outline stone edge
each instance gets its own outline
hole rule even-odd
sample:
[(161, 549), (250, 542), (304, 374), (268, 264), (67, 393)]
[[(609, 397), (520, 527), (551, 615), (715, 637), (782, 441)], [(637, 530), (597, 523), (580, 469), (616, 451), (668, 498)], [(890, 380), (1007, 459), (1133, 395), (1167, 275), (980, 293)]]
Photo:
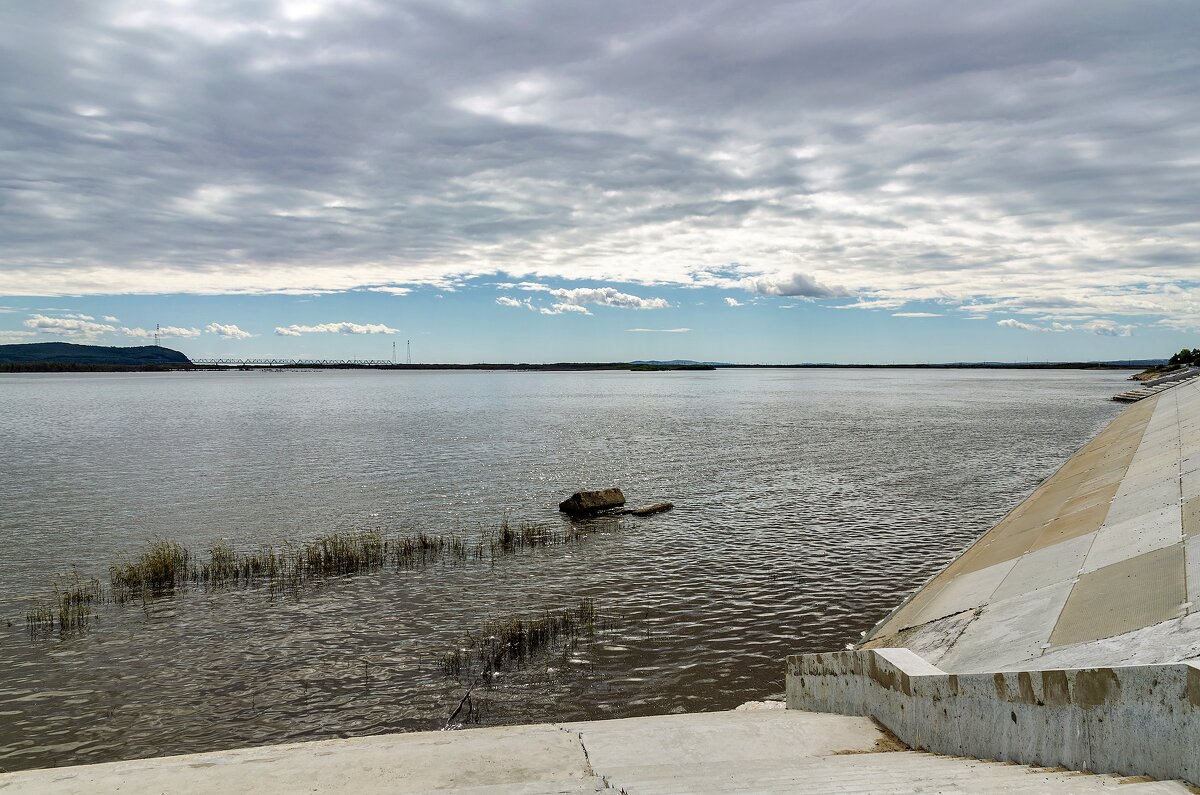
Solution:
[(909, 650), (893, 648), (793, 655), (786, 659), (786, 708), (875, 718), (911, 748), (942, 754), (1130, 776), (1147, 775), (1160, 780), (1180, 779), (1200, 787), (1200, 666), (1190, 663), (974, 674), (948, 674)]

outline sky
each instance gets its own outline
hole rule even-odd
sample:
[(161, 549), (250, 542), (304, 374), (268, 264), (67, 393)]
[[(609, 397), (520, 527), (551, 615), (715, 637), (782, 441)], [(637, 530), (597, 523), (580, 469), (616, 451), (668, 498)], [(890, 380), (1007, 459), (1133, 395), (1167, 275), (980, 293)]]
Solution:
[(814, 1), (654, 2), (291, 0), (58, 0), (0, 5), (0, 343), (64, 341), (111, 345), (165, 344), (195, 357), (391, 358), (393, 344), (419, 362), (599, 361), (678, 358), (751, 363), (1101, 360), (1162, 357), (1200, 339), (1200, 2), (1012, 0), (1002, 3)]

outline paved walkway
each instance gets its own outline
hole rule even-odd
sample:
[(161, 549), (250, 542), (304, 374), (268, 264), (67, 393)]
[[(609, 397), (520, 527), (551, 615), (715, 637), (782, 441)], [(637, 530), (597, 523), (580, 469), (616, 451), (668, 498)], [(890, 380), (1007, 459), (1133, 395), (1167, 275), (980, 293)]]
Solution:
[(1178, 662), (1200, 656), (1200, 383), (1192, 380), (1131, 406), (1009, 515), (876, 628), (862, 644), (863, 648), (907, 647), (945, 671), (956, 673)]
[(1089, 775), (905, 751), (866, 718), (772, 709), (440, 732), (428, 732), (306, 743), (1, 775), (0, 788), (5, 794), (72, 795), (119, 792), (128, 795), (155, 793), (392, 793), (455, 792), (469, 795), (621, 792), (627, 795), (663, 795), (681, 793), (1057, 793), (1116, 793), (1120, 795), (1181, 795), (1190, 791), (1181, 784)]

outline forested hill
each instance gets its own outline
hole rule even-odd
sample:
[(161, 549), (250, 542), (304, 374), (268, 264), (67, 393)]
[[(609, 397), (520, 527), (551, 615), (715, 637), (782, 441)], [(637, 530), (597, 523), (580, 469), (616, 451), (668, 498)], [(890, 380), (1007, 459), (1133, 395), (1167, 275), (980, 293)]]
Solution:
[(85, 345), (60, 342), (0, 345), (0, 364), (33, 364), (46, 363), (80, 365), (127, 366), (165, 365), (187, 365), (191, 362), (182, 352), (159, 346), (116, 347)]

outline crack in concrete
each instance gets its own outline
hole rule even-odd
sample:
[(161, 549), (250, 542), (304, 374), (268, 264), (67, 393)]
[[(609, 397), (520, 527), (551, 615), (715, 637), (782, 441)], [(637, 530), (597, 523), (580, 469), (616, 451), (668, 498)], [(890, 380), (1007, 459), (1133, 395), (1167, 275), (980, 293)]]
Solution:
[[(610, 781), (608, 777), (602, 774), (596, 772), (591, 763), (590, 755), (586, 746), (582, 732), (574, 731), (567, 727), (555, 724), (555, 728), (566, 733), (573, 735), (577, 740), (584, 757), (584, 773), (593, 778), (599, 778), (605, 789), (617, 789)], [(625, 795), (625, 789), (619, 789), (620, 795)]]

